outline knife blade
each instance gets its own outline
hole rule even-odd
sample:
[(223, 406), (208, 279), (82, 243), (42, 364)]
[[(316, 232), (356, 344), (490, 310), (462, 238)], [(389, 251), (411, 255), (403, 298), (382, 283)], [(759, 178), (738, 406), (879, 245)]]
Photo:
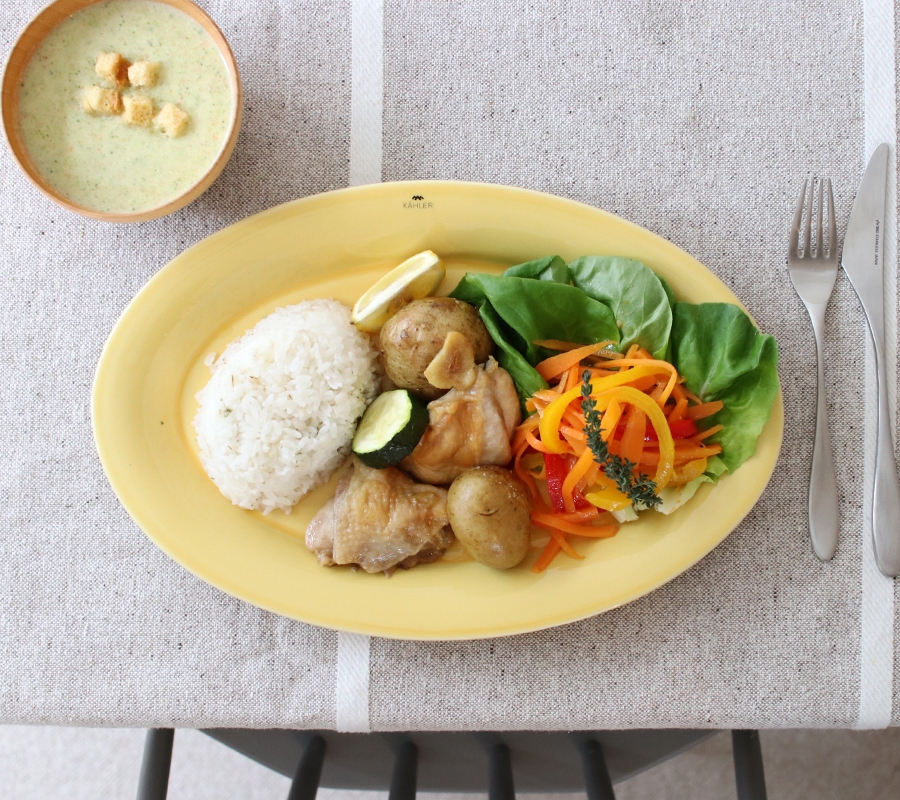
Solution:
[(876, 454), (872, 509), (872, 525), (876, 563), (883, 574), (892, 578), (900, 574), (900, 488), (895, 463), (891, 416), (888, 400), (888, 384), (886, 366), (884, 304), (884, 258), (886, 191), (889, 160), (889, 145), (883, 142), (875, 150), (870, 159), (853, 205), (842, 252), (842, 266), (858, 296), (866, 316), (875, 351), (878, 401)]

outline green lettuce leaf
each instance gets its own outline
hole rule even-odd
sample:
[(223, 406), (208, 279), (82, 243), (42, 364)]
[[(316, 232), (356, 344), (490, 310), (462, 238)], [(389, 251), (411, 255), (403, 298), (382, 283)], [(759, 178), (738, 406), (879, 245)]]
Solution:
[(524, 402), (536, 392), (542, 389), (548, 388), (548, 384), (525, 358), (509, 341), (501, 319), (489, 302), (483, 302), (479, 309), (480, 315), (489, 333), (497, 346), (497, 360), (500, 366), (509, 373), (515, 385), (524, 409)]
[(511, 277), (530, 278), (564, 284), (568, 284), (570, 280), (569, 270), (565, 261), (560, 256), (549, 256), (511, 267), (503, 273), (503, 277)]
[(722, 460), (719, 456), (712, 456), (707, 459), (707, 468), (704, 474), (710, 477), (713, 483), (717, 483), (719, 477), (728, 470)]
[(666, 288), (656, 274), (641, 262), (617, 256), (583, 256), (570, 263), (568, 267), (573, 283), (591, 297), (610, 307), (621, 330), (620, 349), (625, 350), (635, 343), (651, 352), (655, 358), (663, 359), (666, 354), (672, 323), (672, 308)]
[(479, 307), (488, 301), (507, 328), (505, 338), (533, 365), (555, 353), (532, 343), (537, 340), (555, 339), (588, 344), (608, 339), (619, 342), (619, 333), (612, 310), (607, 305), (592, 298), (578, 288), (561, 283), (517, 277), (467, 273), (450, 296)]
[(656, 278), (657, 277), (661, 284), (667, 296), (668, 301), (670, 306), (674, 306), (676, 301), (675, 296), (673, 291), (665, 279), (661, 276), (657, 274)]
[(723, 400), (724, 408), (706, 421), (708, 425), (722, 424), (725, 428), (708, 439), (722, 445), (721, 463), (731, 473), (755, 452), (757, 439), (769, 417), (779, 387), (777, 374), (778, 352), (774, 338), (761, 333), (738, 306), (722, 303), (691, 304), (678, 302), (673, 309), (672, 342), (672, 361), (685, 379), (687, 387), (704, 401)]

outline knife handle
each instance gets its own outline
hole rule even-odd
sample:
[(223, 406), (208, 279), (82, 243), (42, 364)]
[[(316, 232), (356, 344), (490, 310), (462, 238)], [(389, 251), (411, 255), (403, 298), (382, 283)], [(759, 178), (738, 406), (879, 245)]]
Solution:
[(817, 397), (815, 435), (808, 500), (810, 538), (814, 553), (820, 560), (829, 561), (836, 551), (839, 527), (839, 505), (826, 398), (823, 345), (824, 319), (827, 302), (819, 304), (807, 304), (815, 335), (817, 358)]
[(878, 568), (885, 575), (892, 578), (900, 574), (900, 484), (897, 473), (893, 441), (891, 415), (888, 400), (888, 388), (883, 349), (876, 340), (876, 356), (878, 399), (877, 437), (872, 519), (875, 556)]

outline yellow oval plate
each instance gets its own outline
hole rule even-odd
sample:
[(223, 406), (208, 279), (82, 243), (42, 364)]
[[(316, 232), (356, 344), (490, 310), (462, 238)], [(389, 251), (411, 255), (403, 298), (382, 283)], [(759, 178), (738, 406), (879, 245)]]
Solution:
[(640, 259), (664, 277), (681, 300), (739, 302), (729, 289), (695, 259), (662, 238), (608, 213), (565, 199), (516, 188), (455, 182), (407, 182), (353, 188), (297, 200), (237, 223), (188, 249), (159, 272), (127, 307), (103, 350), (93, 387), (92, 414), (97, 449), (112, 486), (127, 511), (154, 542), (188, 570), (222, 590), (265, 609), (317, 625), (393, 638), (434, 640), (465, 639), (521, 633), (575, 621), (634, 600), (683, 572), (718, 545), (752, 508), (768, 482), (779, 453), (784, 425), (780, 394), (752, 459), (714, 486), (704, 485), (690, 503), (669, 517), (648, 512), (611, 539), (577, 543), (586, 560), (576, 562), (561, 555), (545, 573), (536, 576), (524, 565), (505, 573), (468, 561), (444, 561), (385, 576), (319, 566), (302, 541), (307, 522), (333, 490), (333, 482), (303, 499), (290, 515), (249, 513), (234, 506), (222, 496), (201, 468), (191, 425), (196, 407), (194, 396), (210, 376), (204, 361), (279, 306), (317, 297), (333, 297), (350, 305), (379, 277), (414, 253), (431, 248), (445, 259), (449, 272), (441, 293), (448, 291), (466, 270), (499, 271), (510, 265), (554, 253), (569, 259), (586, 254), (616, 254)]

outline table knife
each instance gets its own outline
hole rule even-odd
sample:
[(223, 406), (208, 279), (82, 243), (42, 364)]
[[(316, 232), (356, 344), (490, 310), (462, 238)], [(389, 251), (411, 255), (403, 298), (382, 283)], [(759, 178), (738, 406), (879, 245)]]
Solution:
[(889, 406), (885, 343), (884, 298), (884, 257), (886, 193), (889, 145), (883, 142), (875, 150), (868, 164), (853, 205), (842, 252), (842, 266), (853, 286), (864, 309), (875, 350), (878, 400), (877, 411), (877, 439), (875, 459), (875, 473), (872, 508), (872, 524), (876, 562), (880, 572), (892, 578), (900, 574), (900, 485), (896, 469), (892, 431), (892, 419)]

